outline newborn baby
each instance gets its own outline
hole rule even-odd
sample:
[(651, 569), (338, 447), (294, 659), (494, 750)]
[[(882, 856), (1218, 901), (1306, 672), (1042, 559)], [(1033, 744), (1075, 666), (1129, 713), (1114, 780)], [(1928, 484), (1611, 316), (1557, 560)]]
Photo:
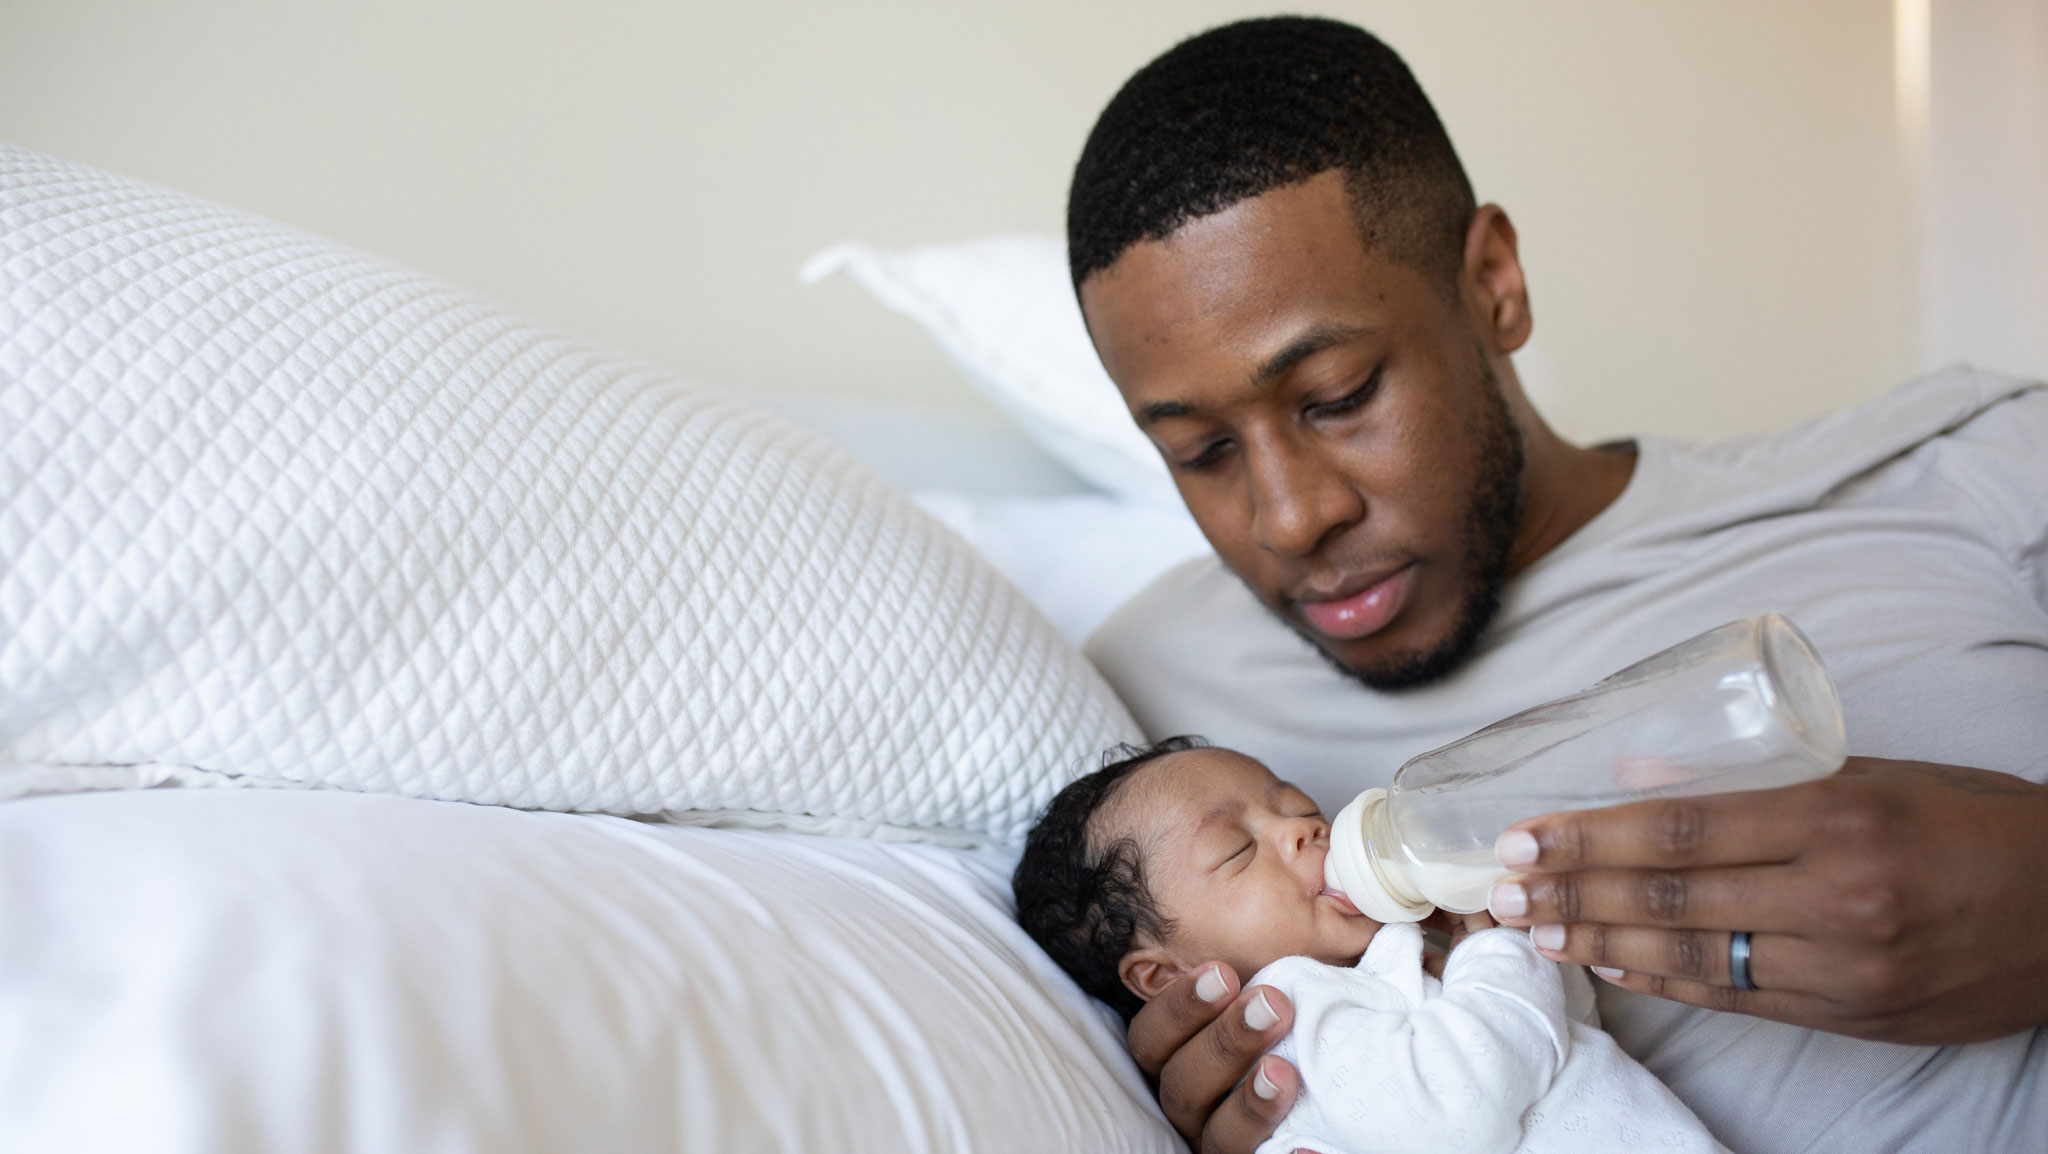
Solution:
[(1123, 758), (1071, 784), (1054, 799), (1031, 834), (1013, 879), (1021, 924), (1082, 987), (1129, 1017), (1175, 980), (1214, 959), (1285, 993), (1295, 1007), (1294, 1027), (1273, 1052), (1296, 1065), (1302, 1086), (1291, 1112), (1259, 1154), (1306, 1148), (1329, 1154), (1408, 1151), (1454, 1154), (1489, 1152), (1718, 1151), (1723, 1149), (1668, 1089), (1591, 1024), (1592, 994), (1582, 972), (1570, 967), (1580, 1013), (1569, 1014), (1565, 969), (1537, 955), (1524, 932), (1496, 926), (1483, 914), (1467, 918), (1438, 979), (1425, 971), (1423, 934), (1415, 924), (1383, 925), (1363, 915), (1323, 880), (1330, 828), (1313, 801), (1248, 756), (1178, 737), (1146, 750), (1118, 749)]

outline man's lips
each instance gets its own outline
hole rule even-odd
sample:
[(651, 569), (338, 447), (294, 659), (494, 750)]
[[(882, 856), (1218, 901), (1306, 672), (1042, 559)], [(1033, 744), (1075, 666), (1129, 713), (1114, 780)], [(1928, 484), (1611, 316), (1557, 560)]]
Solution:
[(1324, 600), (1302, 600), (1298, 602), (1303, 614), (1318, 632), (1337, 640), (1353, 640), (1378, 632), (1396, 616), (1405, 603), (1413, 579), (1414, 567), (1412, 563), (1356, 592), (1340, 597)]

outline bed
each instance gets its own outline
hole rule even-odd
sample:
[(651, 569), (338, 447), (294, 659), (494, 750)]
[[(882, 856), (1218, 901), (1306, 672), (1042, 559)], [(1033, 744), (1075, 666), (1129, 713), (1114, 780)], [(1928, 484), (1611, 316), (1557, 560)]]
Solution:
[[(1011, 922), (1006, 872), (1020, 834), (1053, 789), (1137, 728), (1073, 646), (1120, 599), (1203, 544), (1132, 449), (1038, 428), (799, 400), (746, 403), (556, 332), (388, 262), (216, 205), (10, 147), (0, 150), (0, 1065), (0, 1149), (30, 1151), (1179, 1150), (1122, 1044), (1120, 1024), (1061, 975)], [(849, 249), (813, 271), (882, 277), (887, 255)]]

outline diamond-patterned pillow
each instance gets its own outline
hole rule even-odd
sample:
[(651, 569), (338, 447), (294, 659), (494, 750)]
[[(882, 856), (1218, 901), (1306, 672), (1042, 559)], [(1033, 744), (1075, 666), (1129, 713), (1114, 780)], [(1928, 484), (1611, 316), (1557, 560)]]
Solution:
[(322, 786), (536, 808), (637, 813), (690, 809), (809, 815), (1010, 841), (1081, 760), (1136, 728), (1087, 663), (973, 552), (842, 452), (736, 401), (526, 321), (474, 296), (321, 239), (199, 200), (10, 147), (0, 151), (0, 793), (181, 778)]

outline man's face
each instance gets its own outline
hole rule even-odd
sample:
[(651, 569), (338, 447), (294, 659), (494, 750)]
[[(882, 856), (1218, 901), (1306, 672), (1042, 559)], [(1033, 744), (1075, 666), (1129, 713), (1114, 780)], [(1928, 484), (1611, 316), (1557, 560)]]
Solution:
[(1134, 418), (1164, 454), (1186, 504), (1219, 554), (1265, 604), (1349, 673), (1378, 688), (1433, 681), (1461, 662), (1494, 612), (1515, 532), (1521, 464), (1520, 440), (1489, 365), (1487, 346), (1467, 311), (1423, 271), (1368, 251), (1339, 173), (1330, 172), (1193, 221), (1162, 241), (1141, 242), (1083, 284), (1080, 299), (1098, 350)]

